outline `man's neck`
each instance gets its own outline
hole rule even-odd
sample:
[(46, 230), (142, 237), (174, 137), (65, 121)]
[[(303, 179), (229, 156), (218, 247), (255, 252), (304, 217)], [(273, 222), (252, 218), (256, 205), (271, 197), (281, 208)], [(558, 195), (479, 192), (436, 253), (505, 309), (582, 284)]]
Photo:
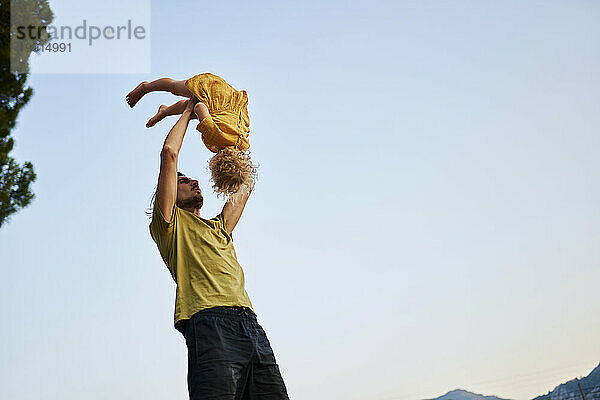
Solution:
[(199, 217), (200, 217), (200, 208), (191, 208), (193, 207), (186, 208), (182, 207), (182, 209), (194, 214)]

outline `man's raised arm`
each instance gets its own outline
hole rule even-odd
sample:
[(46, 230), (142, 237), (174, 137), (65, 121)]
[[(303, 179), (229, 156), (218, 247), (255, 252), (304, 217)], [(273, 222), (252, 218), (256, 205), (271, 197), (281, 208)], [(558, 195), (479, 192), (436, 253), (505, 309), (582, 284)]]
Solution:
[(192, 101), (188, 101), (185, 109), (176, 123), (171, 129), (165, 140), (160, 154), (161, 158), (160, 170), (158, 180), (157, 192), (156, 194), (159, 207), (166, 222), (171, 222), (173, 208), (177, 197), (177, 159), (187, 127), (192, 115), (194, 104)]
[(236, 196), (235, 202), (227, 201), (222, 210), (222, 214), (227, 232), (231, 234), (231, 233), (237, 224), (241, 216), (252, 190), (251, 189), (246, 192), (248, 193), (241, 194)]

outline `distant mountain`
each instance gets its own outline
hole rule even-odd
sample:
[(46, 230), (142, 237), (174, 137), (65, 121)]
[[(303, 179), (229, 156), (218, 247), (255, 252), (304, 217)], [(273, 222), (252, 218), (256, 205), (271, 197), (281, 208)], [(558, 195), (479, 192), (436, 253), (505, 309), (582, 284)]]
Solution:
[(444, 395), (431, 400), (507, 400), (494, 396), (487, 396), (479, 394), (472, 393), (465, 390), (458, 389), (449, 392)]
[[(600, 400), (600, 364), (594, 368), (588, 376), (580, 379), (574, 379), (560, 385), (547, 394), (536, 397), (531, 400), (583, 400), (580, 392), (578, 383), (580, 384), (586, 400)], [(495, 396), (488, 396), (472, 393), (465, 390), (458, 389), (449, 392), (444, 395), (431, 400), (506, 400)]]
[(582, 398), (578, 383), (580, 384), (586, 400), (600, 400), (600, 363), (589, 375), (581, 379), (574, 379), (560, 385), (547, 394), (539, 396), (532, 400), (582, 400)]

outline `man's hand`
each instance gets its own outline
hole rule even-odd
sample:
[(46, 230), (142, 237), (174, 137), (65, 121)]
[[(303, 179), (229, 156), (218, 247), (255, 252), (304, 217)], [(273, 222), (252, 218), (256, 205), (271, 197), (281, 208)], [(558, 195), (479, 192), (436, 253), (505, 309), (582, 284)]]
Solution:
[(189, 113), (193, 112), (194, 107), (197, 101), (194, 101), (194, 99), (188, 99), (186, 103), (186, 107), (184, 111), (185, 112), (189, 112)]

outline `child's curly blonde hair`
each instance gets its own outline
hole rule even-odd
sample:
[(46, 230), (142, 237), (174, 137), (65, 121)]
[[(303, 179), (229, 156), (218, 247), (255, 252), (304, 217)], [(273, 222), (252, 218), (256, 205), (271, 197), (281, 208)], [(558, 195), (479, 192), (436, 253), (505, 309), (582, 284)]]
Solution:
[(250, 155), (250, 151), (241, 151), (234, 148), (225, 148), (220, 150), (208, 161), (211, 174), (211, 179), (214, 184), (212, 186), (217, 195), (233, 200), (232, 195), (246, 192), (253, 189), (257, 176), (256, 169), (258, 165), (253, 164)]

